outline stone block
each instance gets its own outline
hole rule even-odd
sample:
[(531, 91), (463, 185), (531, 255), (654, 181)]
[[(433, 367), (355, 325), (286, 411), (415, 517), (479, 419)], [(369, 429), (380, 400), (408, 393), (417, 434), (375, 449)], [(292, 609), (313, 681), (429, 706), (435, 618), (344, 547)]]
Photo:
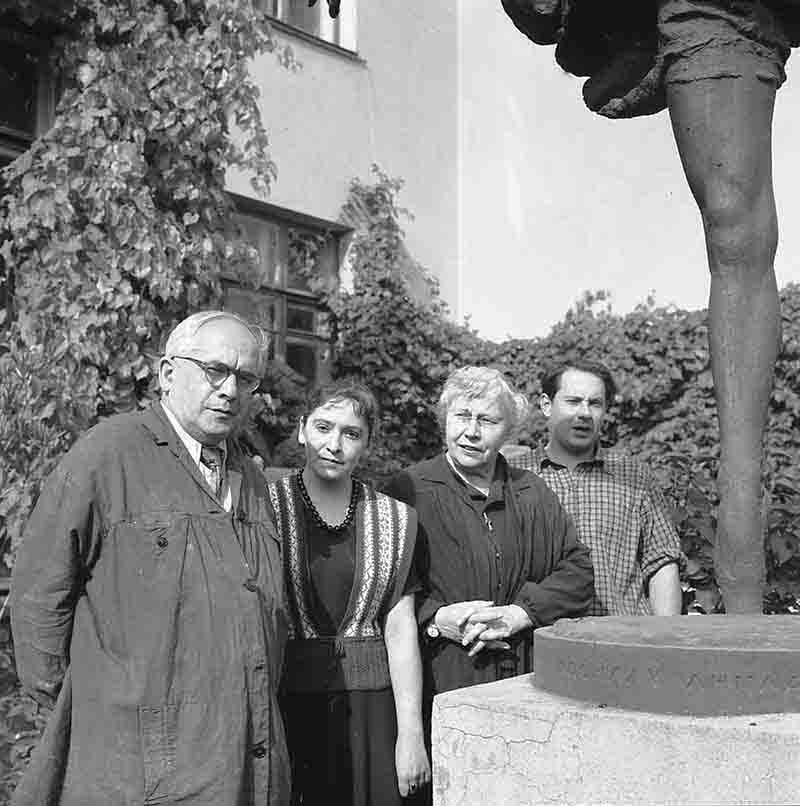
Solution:
[(596, 806), (626, 804), (649, 806), (700, 804), (800, 804), (800, 713), (700, 717), (629, 710), (580, 701), (539, 690), (533, 684), (533, 674), (507, 680), (458, 690), (435, 697), (433, 711), (434, 806)]

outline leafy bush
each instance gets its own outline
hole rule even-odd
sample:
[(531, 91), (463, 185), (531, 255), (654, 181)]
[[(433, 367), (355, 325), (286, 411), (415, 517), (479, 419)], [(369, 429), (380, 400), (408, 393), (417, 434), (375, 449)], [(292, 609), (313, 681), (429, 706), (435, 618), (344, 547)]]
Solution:
[(69, 369), (62, 362), (65, 345), (49, 334), (43, 344), (29, 346), (19, 339), (13, 328), (6, 331), (6, 339), (0, 343), (0, 442), (3, 446), (0, 472), (0, 574), (11, 567), (11, 552), (19, 540), (26, 520), (38, 495), (40, 485), (78, 434), (86, 428), (94, 413), (95, 398), (81, 399), (74, 394)]
[(46, 716), (32, 698), (25, 696), (20, 692), (15, 673), (12, 642), (8, 623), (0, 620), (0, 804), (7, 804), (26, 763), (44, 728)]

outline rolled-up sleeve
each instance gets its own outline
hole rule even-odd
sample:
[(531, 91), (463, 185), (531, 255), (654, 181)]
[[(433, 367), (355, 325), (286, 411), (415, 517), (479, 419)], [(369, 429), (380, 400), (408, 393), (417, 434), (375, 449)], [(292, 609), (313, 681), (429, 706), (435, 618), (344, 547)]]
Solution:
[(679, 536), (669, 516), (665, 498), (650, 474), (646, 475), (646, 492), (642, 499), (641, 508), (642, 538), (641, 542), (642, 552), (641, 565), (644, 578), (647, 582), (661, 567), (676, 562), (681, 570), (685, 566), (686, 558), (682, 550)]

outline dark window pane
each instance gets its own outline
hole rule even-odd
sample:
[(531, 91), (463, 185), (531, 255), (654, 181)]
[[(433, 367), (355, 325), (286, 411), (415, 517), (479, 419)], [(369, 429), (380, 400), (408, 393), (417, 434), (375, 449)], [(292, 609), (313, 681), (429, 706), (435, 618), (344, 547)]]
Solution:
[(324, 3), (318, 3), (316, 7), (311, 7), (306, 0), (284, 0), (283, 4), (284, 10), (283, 15), (283, 19), (290, 24), (302, 29), (315, 36), (320, 36), (320, 10)]
[(288, 239), (287, 287), (293, 290), (310, 291), (309, 275), (314, 273), (317, 256), (320, 246), (321, 236), (289, 227)]
[(312, 382), (316, 379), (316, 369), (317, 365), (316, 352), (315, 348), (308, 344), (293, 342), (287, 342), (286, 349), (286, 361), (288, 365)]
[(246, 289), (236, 286), (228, 286), (225, 290), (225, 301), (224, 308), (241, 316), (249, 322), (260, 326), (270, 334), (270, 340), (268, 356), (270, 359), (274, 357), (277, 338), (280, 332), (280, 299), (274, 296)]
[(320, 278), (335, 276), (337, 270), (336, 261), (336, 240), (329, 234), (318, 231), (305, 230), (290, 227), (288, 231), (288, 258), (287, 287), (293, 290), (312, 291), (309, 281), (309, 277)]
[(11, 129), (33, 136), (35, 132), (36, 116), (36, 104), (37, 70), (36, 61), (24, 47), (13, 43), (0, 41), (0, 118), (0, 127)]
[(280, 268), (280, 240), (281, 224), (253, 216), (247, 215), (239, 215), (238, 221), (242, 229), (243, 238), (258, 250), (259, 255), (260, 283), (274, 285), (281, 285)]
[[(341, 14), (336, 18), (330, 18), (325, 0), (320, 0), (313, 6), (306, 0), (256, 0), (256, 6), (272, 16), (313, 36), (334, 44), (341, 44)], [(346, 47), (352, 47), (354, 43), (348, 43)], [(353, 4), (358, 0), (350, 0)]]
[(287, 329), (303, 331), (311, 333), (315, 333), (315, 314), (314, 310), (289, 304), (287, 307)]

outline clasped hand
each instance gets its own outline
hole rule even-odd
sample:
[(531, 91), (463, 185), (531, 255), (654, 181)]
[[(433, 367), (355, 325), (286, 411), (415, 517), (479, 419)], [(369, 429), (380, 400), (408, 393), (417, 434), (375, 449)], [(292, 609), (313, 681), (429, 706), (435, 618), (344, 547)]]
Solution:
[(436, 613), (434, 622), (444, 637), (470, 647), (468, 655), (473, 656), (485, 649), (510, 649), (510, 644), (504, 639), (527, 627), (531, 626), (531, 622), (525, 610), (517, 605), (496, 606), (493, 602), (484, 600), (473, 600), (442, 606)]

